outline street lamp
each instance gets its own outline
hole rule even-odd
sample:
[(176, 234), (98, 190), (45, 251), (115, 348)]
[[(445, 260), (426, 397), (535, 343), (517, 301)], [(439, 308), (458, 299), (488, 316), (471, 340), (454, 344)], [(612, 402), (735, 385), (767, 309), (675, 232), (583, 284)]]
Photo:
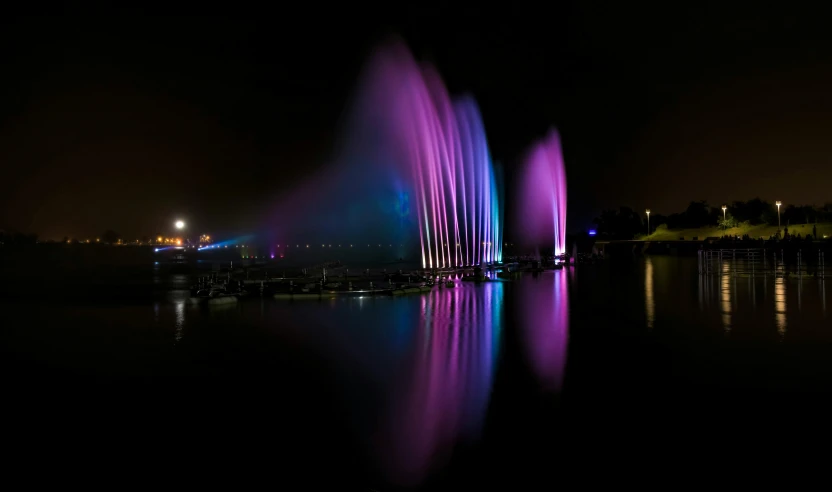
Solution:
[(650, 209), (646, 209), (647, 220), (648, 224), (647, 233), (649, 236), (650, 232), (650, 213), (651, 213)]
[(776, 205), (778, 210), (778, 233), (780, 230), (780, 208), (782, 204), (781, 201), (776, 201)]
[(184, 229), (185, 225), (184, 221), (180, 220), (177, 220), (174, 225), (175, 225), (176, 229), (180, 229), (178, 230)]
[(726, 218), (726, 214), (727, 206), (725, 205), (724, 205), (721, 207), (723, 212), (723, 229), (725, 230), (727, 227), (726, 223), (725, 225)]

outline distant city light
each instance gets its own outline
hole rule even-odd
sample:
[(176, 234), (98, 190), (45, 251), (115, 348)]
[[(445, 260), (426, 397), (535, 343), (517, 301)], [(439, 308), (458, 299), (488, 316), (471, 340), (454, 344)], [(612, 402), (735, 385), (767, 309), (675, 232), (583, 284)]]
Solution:
[(594, 229), (590, 229), (588, 232), (589, 235), (591, 236), (595, 236), (597, 233), (598, 232)]

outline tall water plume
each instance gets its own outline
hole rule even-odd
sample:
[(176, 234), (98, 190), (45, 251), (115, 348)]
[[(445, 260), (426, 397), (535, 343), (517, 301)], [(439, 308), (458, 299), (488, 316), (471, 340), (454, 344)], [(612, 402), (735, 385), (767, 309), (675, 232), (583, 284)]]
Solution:
[(523, 242), (528, 246), (554, 248), (555, 255), (560, 255), (566, 252), (566, 201), (567, 195), (566, 176), (560, 142), (560, 136), (556, 130), (551, 130), (546, 138), (534, 144), (526, 155), (517, 192), (518, 205), (517, 224)]
[(275, 227), (285, 243), (325, 242), (398, 244), (403, 250), (414, 251), (425, 268), (446, 267), (500, 261), (502, 254), (502, 175), (492, 163), (479, 110), (473, 98), (468, 95), (452, 100), (439, 75), (432, 67), (418, 64), (403, 44), (393, 43), (378, 50), (368, 64), (360, 81), (358, 93), (348, 119), (345, 143), (334, 163), (311, 181), (299, 187), (297, 193), (279, 208)]

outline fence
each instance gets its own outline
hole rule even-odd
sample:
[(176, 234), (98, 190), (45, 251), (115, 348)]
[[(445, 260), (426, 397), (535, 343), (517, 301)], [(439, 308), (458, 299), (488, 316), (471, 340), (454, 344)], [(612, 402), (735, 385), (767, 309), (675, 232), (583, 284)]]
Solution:
[(746, 276), (764, 275), (785, 276), (789, 275), (806, 276), (812, 276), (824, 278), (832, 273), (825, 268), (825, 252), (821, 250), (814, 251), (806, 256), (802, 250), (786, 252), (782, 249), (747, 248), (745, 249), (704, 249), (698, 251), (698, 271), (700, 275), (719, 275)]

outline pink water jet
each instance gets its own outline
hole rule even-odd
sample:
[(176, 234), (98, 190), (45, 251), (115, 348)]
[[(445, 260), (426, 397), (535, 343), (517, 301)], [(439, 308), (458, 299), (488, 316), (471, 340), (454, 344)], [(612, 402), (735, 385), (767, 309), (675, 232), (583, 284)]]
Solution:
[(566, 251), (566, 200), (567, 196), (566, 177), (559, 135), (556, 130), (551, 130), (548, 136), (543, 140), (534, 144), (526, 155), (517, 192), (518, 205), (517, 224), (521, 242), (527, 246), (554, 248), (555, 255), (563, 255)]
[(294, 195), (288, 196), (277, 210), (274, 227), (281, 234), (273, 242), (305, 242), (310, 235), (320, 236), (323, 241), (362, 242), (368, 236), (379, 242), (396, 243), (412, 246), (425, 269), (498, 262), (502, 255), (502, 199), (499, 172), (492, 163), (479, 110), (472, 96), (451, 97), (434, 67), (417, 63), (403, 43), (396, 42), (384, 46), (372, 56), (360, 79), (358, 91), (347, 120), (344, 147), (331, 165), (308, 182), (298, 186)]

